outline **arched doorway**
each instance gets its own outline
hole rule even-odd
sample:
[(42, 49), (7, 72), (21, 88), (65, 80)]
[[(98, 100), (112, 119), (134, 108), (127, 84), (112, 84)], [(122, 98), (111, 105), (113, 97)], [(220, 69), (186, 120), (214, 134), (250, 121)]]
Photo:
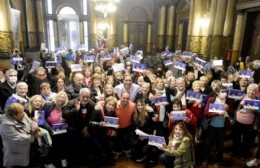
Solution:
[(145, 54), (147, 50), (147, 35), (148, 19), (148, 15), (145, 9), (140, 7), (135, 7), (137, 8), (134, 8), (130, 11), (128, 16), (129, 20), (128, 22), (129, 30), (129, 35), (128, 33), (129, 39), (129, 43), (132, 43), (134, 48), (133, 50), (142, 50)]
[(58, 25), (58, 30), (59, 45), (60, 47), (64, 47), (70, 49), (76, 50), (78, 48), (79, 44), (79, 20), (78, 16), (73, 8), (68, 6), (63, 6), (65, 7), (60, 8), (57, 13)]

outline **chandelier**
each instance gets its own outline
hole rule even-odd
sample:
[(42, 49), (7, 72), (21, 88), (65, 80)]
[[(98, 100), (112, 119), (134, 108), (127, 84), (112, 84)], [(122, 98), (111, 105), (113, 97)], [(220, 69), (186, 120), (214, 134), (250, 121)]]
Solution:
[(106, 18), (108, 14), (108, 13), (112, 13), (116, 11), (117, 10), (116, 3), (117, 2), (120, 0), (95, 0), (95, 10), (99, 12), (103, 13), (104, 17)]

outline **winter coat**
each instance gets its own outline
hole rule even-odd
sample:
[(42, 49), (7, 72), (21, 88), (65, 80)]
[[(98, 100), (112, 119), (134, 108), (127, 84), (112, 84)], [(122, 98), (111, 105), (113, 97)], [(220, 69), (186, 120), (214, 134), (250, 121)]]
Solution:
[(2, 138), (3, 144), (3, 154), (4, 152), (3, 161), (3, 166), (27, 166), (29, 165), (30, 151), (30, 146), (34, 139), (32, 126), (33, 122), (25, 113), (23, 120), (18, 122), (8, 115), (4, 115), (0, 126), (0, 133)]

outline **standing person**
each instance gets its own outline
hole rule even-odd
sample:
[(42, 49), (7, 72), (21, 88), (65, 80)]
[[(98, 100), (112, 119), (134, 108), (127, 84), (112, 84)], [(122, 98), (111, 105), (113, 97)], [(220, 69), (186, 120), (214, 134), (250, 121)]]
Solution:
[(0, 108), (3, 110), (7, 100), (13, 93), (14, 95), (16, 91), (17, 77), (17, 71), (14, 69), (9, 69), (5, 72), (5, 76), (6, 80), (5, 82), (0, 84)]
[[(142, 99), (138, 99), (136, 103), (136, 106), (134, 114), (132, 119), (133, 125), (135, 129), (138, 129), (150, 135), (155, 135), (156, 133), (154, 122), (152, 119), (154, 113), (153, 111), (149, 111), (146, 109), (146, 105), (144, 100)], [(133, 143), (132, 156), (135, 160), (138, 163), (142, 162), (146, 159), (150, 162), (155, 161), (158, 159), (158, 155), (159, 153), (157, 148), (153, 146), (148, 145), (148, 139), (142, 136), (140, 136), (136, 135), (135, 137), (134, 135)]]
[(254, 138), (254, 130), (255, 110), (247, 109), (244, 108), (244, 101), (247, 100), (252, 100), (256, 99), (256, 95), (258, 92), (258, 85), (253, 83), (254, 84), (250, 84), (247, 88), (247, 93), (245, 97), (243, 99), (238, 106), (237, 112), (235, 114), (235, 121), (232, 132), (234, 135), (233, 140), (234, 146), (234, 150), (235, 150), (240, 153), (236, 153), (241, 157), (241, 160), (245, 160), (245, 158), (249, 157), (250, 153), (250, 152)]
[[(231, 104), (227, 98), (227, 91), (225, 87), (221, 85), (215, 89), (216, 96), (208, 99), (207, 104), (205, 108), (204, 114), (206, 118), (211, 118), (207, 131), (206, 136), (204, 153), (203, 160), (203, 164), (205, 165), (209, 162), (210, 158), (210, 150), (213, 143), (214, 142), (216, 142), (217, 154), (215, 167), (219, 167), (223, 165), (223, 151), (224, 145), (225, 131), (225, 127), (226, 119), (233, 110)], [(211, 103), (221, 104), (224, 105), (224, 111), (222, 112), (209, 112), (209, 107)]]
[(11, 95), (7, 100), (5, 105), (4, 110), (6, 111), (11, 104), (14, 103), (19, 103), (23, 105), (25, 108), (26, 102), (30, 99), (27, 96), (28, 89), (28, 85), (24, 82), (19, 82), (16, 87), (16, 94)]
[(8, 167), (18, 166), (23, 167), (29, 167), (30, 157), (30, 150), (31, 144), (34, 140), (35, 137), (40, 137), (39, 130), (36, 123), (29, 119), (27, 115), (24, 112), (24, 108), (21, 104), (17, 103), (12, 103), (8, 108), (5, 115), (3, 116), (2, 121), (0, 127), (0, 133), (2, 138), (3, 144), (3, 151), (4, 155), (3, 160), (3, 166)]
[(166, 168), (191, 168), (195, 165), (195, 161), (193, 145), (193, 140), (192, 136), (187, 129), (185, 123), (181, 122), (180, 122), (176, 124), (169, 137), (169, 142), (167, 147), (165, 143), (161, 148), (158, 148), (164, 152), (164, 153), (160, 155), (159, 159), (165, 167)]
[(137, 93), (141, 92), (141, 87), (138, 85), (133, 83), (133, 80), (131, 75), (125, 75), (123, 82), (123, 84), (121, 84), (117, 85), (114, 89), (114, 92), (118, 95), (116, 96), (121, 97), (122, 93), (125, 91), (129, 92), (130, 96), (130, 101), (134, 102), (137, 95)]
[(32, 74), (35, 72), (31, 70), (30, 73), (28, 73), (25, 77), (25, 81), (28, 85), (30, 89), (28, 92), (28, 96), (30, 97), (36, 94), (40, 94), (40, 85), (45, 82), (49, 83), (50, 85), (51, 83), (51, 81), (47, 78), (47, 74), (46, 70), (42, 67), (39, 67), (36, 72), (36, 75)]
[(77, 98), (79, 94), (80, 89), (85, 87), (87, 86), (85, 86), (83, 81), (84, 77), (81, 73), (76, 73), (73, 78), (73, 80), (72, 84), (66, 87), (65, 86), (65, 91), (68, 95), (69, 100), (71, 100)]
[(132, 127), (132, 117), (134, 113), (135, 107), (135, 103), (131, 102), (130, 99), (130, 93), (126, 91), (125, 90), (122, 94), (115, 110), (116, 111), (116, 115), (119, 119), (119, 128), (117, 134), (118, 132), (118, 145), (117, 152), (121, 152), (121, 151), (120, 147), (128, 158), (129, 157), (131, 156), (131, 146), (132, 130), (133, 132), (131, 125)]
[[(53, 103), (49, 109), (50, 110), (46, 110), (46, 115), (47, 123), (52, 126), (53, 126), (56, 124), (65, 124), (66, 122), (65, 117), (64, 119), (64, 114), (66, 111), (67, 110), (68, 98), (67, 94), (64, 92), (59, 92), (54, 98)], [(61, 166), (63, 167), (67, 167), (67, 157), (68, 153), (67, 146), (67, 133), (55, 134), (54, 135), (52, 130), (52, 136), (53, 144), (52, 148), (50, 152), (52, 152), (50, 154), (52, 158), (56, 158), (61, 160)]]
[(70, 154), (71, 154), (70, 158), (76, 165), (76, 162), (80, 162), (85, 161), (86, 157), (85, 157), (89, 150), (87, 150), (91, 145), (89, 139), (89, 125), (90, 119), (94, 110), (95, 103), (90, 99), (91, 97), (91, 91), (87, 88), (81, 88), (79, 92), (79, 96), (77, 100), (74, 101), (74, 105), (64, 112), (63, 116), (68, 124), (68, 130), (69, 140), (70, 144), (74, 144), (73, 145), (69, 147)]
[(104, 121), (105, 117), (116, 117), (115, 109), (117, 104), (117, 100), (115, 97), (111, 96), (107, 98), (106, 97), (104, 107), (99, 110), (95, 110), (92, 114), (90, 123), (96, 123), (94, 124), (90, 124), (90, 130), (89, 128), (90, 133), (90, 137), (92, 140), (94, 144), (95, 149), (94, 154), (95, 152), (95, 158), (96, 162), (100, 162), (104, 161), (104, 163), (112, 164), (116, 158), (113, 157), (113, 152), (115, 147), (117, 134), (116, 132), (116, 128), (110, 127), (106, 127)]

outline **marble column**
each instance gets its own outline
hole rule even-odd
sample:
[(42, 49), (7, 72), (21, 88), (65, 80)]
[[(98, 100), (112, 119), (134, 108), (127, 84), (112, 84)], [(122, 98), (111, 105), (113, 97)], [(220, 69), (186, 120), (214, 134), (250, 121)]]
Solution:
[[(2, 50), (4, 52), (12, 52), (14, 44), (13, 35), (11, 24), (10, 15), (9, 0), (0, 0), (0, 50)], [(7, 58), (0, 58), (0, 66), (3, 66), (7, 68), (10, 68), (11, 66), (9, 57), (5, 57)]]
[(212, 39), (214, 27), (215, 20), (216, 14), (217, 4), (217, 0), (212, 0), (211, 3), (209, 17), (208, 33), (208, 34), (206, 46), (205, 51), (205, 59), (210, 59), (211, 48), (212, 44)]
[(0, 35), (0, 44), (1, 42), (0, 48), (2, 51), (7, 52), (12, 51), (14, 43), (13, 38), (13, 34), (11, 24), (10, 7), (9, 0), (0, 0)]
[(200, 21), (202, 14), (202, 9), (203, 1), (201, 0), (196, 0), (195, 6), (194, 6), (193, 23), (192, 34), (190, 44), (190, 49), (193, 53), (194, 52), (200, 53), (201, 45), (200, 28)]
[(191, 49), (190, 45), (191, 41), (192, 32), (193, 28), (193, 18), (195, 3), (194, 1), (196, 0), (191, 0), (190, 3), (191, 1), (190, 7), (189, 20), (188, 31), (187, 44), (186, 46), (188, 47), (186, 47), (189, 52)]
[(37, 9), (36, 13), (37, 11), (37, 23), (38, 31), (39, 43), (45, 43), (44, 28), (43, 20), (44, 22), (43, 15), (42, 6), (42, 2), (41, 0), (37, 0), (36, 3)]
[(124, 27), (123, 31), (124, 29), (123, 34), (123, 42), (124, 46), (128, 46), (128, 23), (124, 23)]
[(158, 48), (159, 50), (163, 50), (165, 47), (165, 31), (166, 15), (166, 6), (164, 5), (163, 4), (160, 8), (159, 13), (159, 17), (158, 32)]
[(150, 54), (152, 50), (151, 51), (152, 47), (152, 25), (150, 24), (148, 24), (148, 28), (147, 33), (148, 31), (147, 36), (147, 53)]
[(241, 53), (242, 38), (245, 25), (245, 17), (244, 13), (238, 13), (236, 22), (234, 38), (233, 43), (233, 53), (231, 61), (231, 64), (233, 64), (238, 58), (240, 51)]
[(183, 38), (182, 40), (183, 36), (183, 22), (180, 22), (179, 25), (178, 39), (177, 50), (182, 50), (182, 46)]
[(211, 58), (223, 58), (224, 56), (223, 50), (222, 48), (223, 34), (225, 19), (227, 7), (227, 1), (225, 0), (218, 0), (217, 5), (216, 15), (215, 20), (213, 34), (212, 38), (211, 55), (210, 53)]
[(171, 5), (168, 7), (167, 22), (167, 23), (166, 39), (167, 39), (166, 45), (168, 46), (170, 50), (173, 50), (174, 46), (174, 26), (175, 22), (174, 24), (175, 20), (175, 6), (173, 5)]
[(35, 4), (34, 6), (35, 1), (31, 0), (25, 0), (26, 10), (26, 20), (27, 30), (28, 46), (26, 46), (30, 49), (36, 49), (34, 48), (39, 47), (38, 38), (37, 40), (38, 35), (37, 37), (36, 19), (37, 13), (36, 14)]
[(115, 12), (111, 14), (110, 25), (110, 29), (109, 27), (110, 31), (109, 40), (108, 39), (109, 43), (108, 45), (110, 49), (113, 49), (116, 45), (116, 14)]
[(233, 22), (235, 7), (235, 0), (229, 0), (227, 5), (227, 9), (225, 21), (224, 28), (223, 37), (224, 35), (223, 43), (223, 47), (226, 49), (224, 50), (230, 49), (232, 44), (231, 43), (232, 32), (233, 26)]
[(90, 22), (91, 26), (91, 47), (89, 48), (94, 48), (98, 47), (96, 45), (98, 39), (97, 30), (97, 23), (96, 12), (94, 8), (95, 8), (95, 4), (92, 0), (90, 6), (90, 13), (92, 14), (91, 17), (91, 24)]

